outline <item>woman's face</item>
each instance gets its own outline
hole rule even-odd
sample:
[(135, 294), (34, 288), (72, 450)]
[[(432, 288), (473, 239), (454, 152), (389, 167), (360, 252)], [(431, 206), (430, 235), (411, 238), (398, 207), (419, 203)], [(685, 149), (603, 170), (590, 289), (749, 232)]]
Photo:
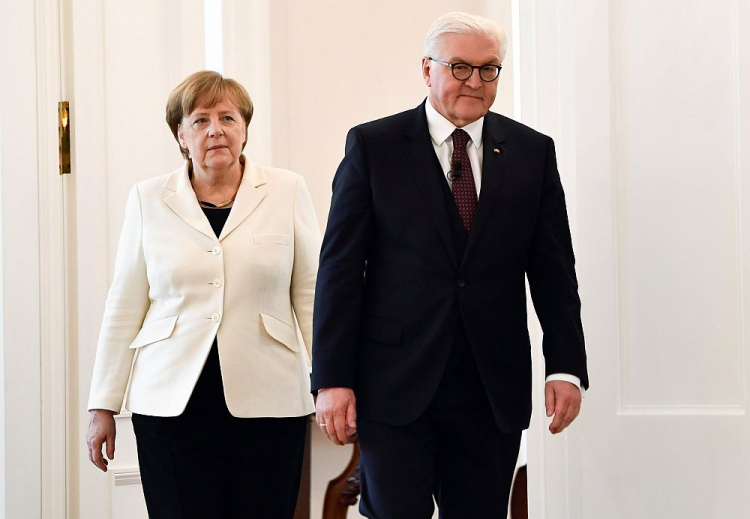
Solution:
[(182, 146), (189, 150), (194, 167), (206, 172), (221, 172), (229, 169), (238, 163), (246, 136), (246, 125), (239, 111), (233, 102), (227, 98), (223, 98), (212, 107), (207, 107), (201, 97), (192, 113), (184, 116), (178, 128), (178, 137)]

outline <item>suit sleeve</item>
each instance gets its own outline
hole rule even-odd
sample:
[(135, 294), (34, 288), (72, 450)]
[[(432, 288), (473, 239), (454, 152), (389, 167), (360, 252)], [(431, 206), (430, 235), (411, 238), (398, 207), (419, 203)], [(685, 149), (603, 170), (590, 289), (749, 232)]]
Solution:
[(98, 342), (88, 405), (88, 409), (105, 409), (120, 412), (130, 373), (134, 352), (129, 346), (140, 330), (149, 306), (149, 286), (142, 244), (142, 224), (141, 203), (137, 186), (133, 186), (126, 205), (125, 216), (117, 251), (113, 280), (107, 298)]
[(313, 309), (316, 277), (321, 239), (320, 230), (311, 198), (304, 179), (300, 177), (296, 191), (294, 209), (294, 258), (290, 293), (292, 305), (307, 349), (308, 355), (312, 356), (312, 329)]
[(312, 390), (326, 387), (355, 387), (357, 352), (363, 310), (364, 290), (364, 276), (368, 250), (373, 230), (372, 196), (363, 139), (356, 127), (348, 132), (345, 156), (334, 177), (332, 199), (327, 226), (322, 245), (316, 289), (314, 324)]
[(564, 193), (557, 167), (554, 143), (550, 138), (548, 145), (544, 176), (531, 252), (527, 272), (532, 299), (543, 330), (543, 348), (547, 375), (559, 373), (571, 374), (580, 378), (582, 387), (587, 389), (589, 385), (586, 363), (586, 357), (581, 319), (581, 304), (578, 292), (578, 284), (575, 272), (575, 261), (572, 245)]

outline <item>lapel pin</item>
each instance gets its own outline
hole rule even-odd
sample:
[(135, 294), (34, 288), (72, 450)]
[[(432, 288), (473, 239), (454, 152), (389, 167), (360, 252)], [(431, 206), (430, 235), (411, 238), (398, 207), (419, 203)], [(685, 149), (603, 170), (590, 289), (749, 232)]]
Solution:
[(501, 153), (501, 150), (498, 148), (494, 148), (493, 151), (496, 155), (497, 154)]

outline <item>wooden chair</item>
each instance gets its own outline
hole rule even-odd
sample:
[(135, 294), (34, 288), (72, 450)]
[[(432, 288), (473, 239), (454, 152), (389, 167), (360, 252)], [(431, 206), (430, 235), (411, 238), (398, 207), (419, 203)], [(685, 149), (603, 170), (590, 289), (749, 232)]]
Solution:
[(524, 466), (519, 467), (516, 473), (511, 491), (510, 502), (510, 519), (528, 519), (527, 479), (527, 468), (525, 464)]
[(360, 491), (360, 476), (359, 467), (360, 451), (356, 435), (349, 439), (353, 445), (352, 456), (344, 470), (337, 477), (330, 481), (325, 494), (322, 519), (346, 519), (348, 508), (356, 504)]

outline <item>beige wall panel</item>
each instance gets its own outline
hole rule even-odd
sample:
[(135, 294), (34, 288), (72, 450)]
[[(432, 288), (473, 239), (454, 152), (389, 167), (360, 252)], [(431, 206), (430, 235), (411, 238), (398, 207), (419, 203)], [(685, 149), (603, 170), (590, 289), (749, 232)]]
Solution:
[(577, 255), (592, 387), (585, 397), (582, 414), (565, 438), (548, 441), (547, 454), (563, 441), (571, 454), (564, 471), (572, 490), (562, 499), (550, 490), (561, 480), (547, 481), (545, 518), (571, 517), (616, 519), (744, 517), (750, 504), (746, 493), (750, 427), (746, 412), (748, 339), (742, 330), (749, 317), (746, 281), (748, 273), (748, 167), (743, 159), (749, 151), (746, 124), (750, 111), (742, 85), (750, 69), (750, 40), (744, 33), (750, 21), (750, 5), (740, 1), (618, 1), (577, 0), (574, 19), (562, 30), (575, 32), (575, 131), (577, 214)]
[(744, 406), (742, 382), (741, 247), (748, 241), (742, 232), (739, 198), (742, 173), (739, 162), (739, 104), (746, 97), (741, 90), (736, 33), (736, 4), (730, 0), (714, 1), (656, 2), (644, 1), (615, 2), (612, 15), (614, 107), (614, 163), (616, 191), (620, 344), (623, 406), (692, 407), (697, 411), (725, 412), (728, 406)]
[[(190, 73), (203, 69), (204, 43), (203, 19), (188, 19), (189, 27), (178, 25), (181, 16), (190, 17), (190, 10), (202, 12), (202, 4), (181, 6), (179, 2), (154, 2), (147, 0), (137, 0), (133, 2), (107, 2), (103, 4), (104, 25), (107, 29), (103, 34), (104, 85), (105, 93), (107, 170), (109, 230), (108, 235), (111, 269), (118, 240), (127, 194), (135, 182), (167, 173), (183, 163), (177, 144), (165, 121), (165, 107), (168, 94)], [(147, 11), (149, 16), (138, 16)]]
[[(421, 77), (421, 60), (424, 37), (432, 21), (445, 12), (458, 9), (488, 15), (486, 1), (420, 0), (406, 3), (393, 0), (379, 2), (322, 0), (314, 2), (259, 2), (251, 4), (238, 0), (225, 0), (226, 73), (247, 86), (257, 108), (256, 120), (251, 124), (248, 154), (262, 162), (294, 170), (306, 177), (322, 228), (325, 224), (330, 201), (331, 179), (343, 155), (346, 133), (354, 125), (415, 107), (427, 96), (428, 90)], [(271, 22), (264, 28), (254, 16), (266, 17)], [(257, 132), (268, 132), (268, 138)]]

